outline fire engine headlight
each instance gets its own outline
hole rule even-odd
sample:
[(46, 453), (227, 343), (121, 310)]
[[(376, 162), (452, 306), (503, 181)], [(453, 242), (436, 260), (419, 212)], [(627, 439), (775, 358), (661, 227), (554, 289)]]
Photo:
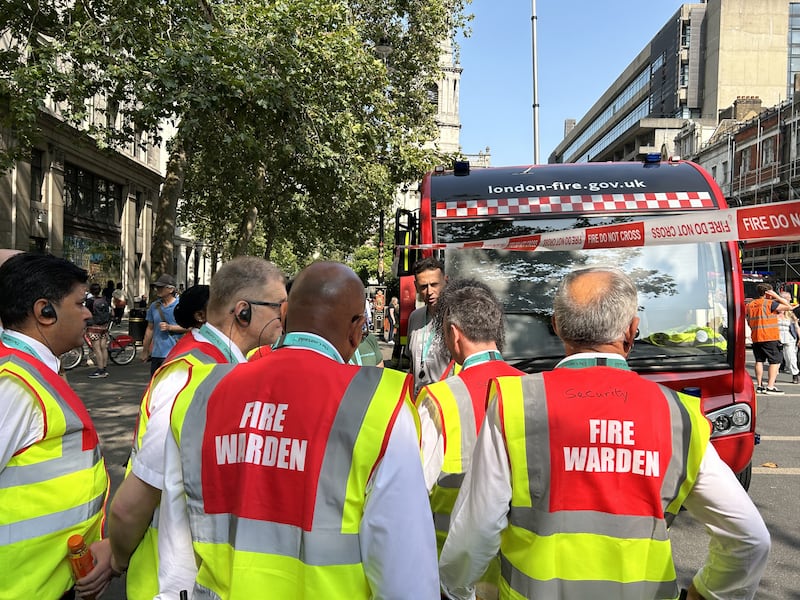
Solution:
[(725, 415), (720, 415), (713, 422), (715, 431), (720, 433), (725, 432), (731, 428), (731, 424), (732, 420), (729, 416)]
[(750, 405), (742, 403), (735, 404), (706, 413), (706, 416), (712, 425), (711, 437), (714, 438), (744, 433), (749, 432), (752, 425), (752, 414)]
[(738, 427), (742, 427), (749, 424), (750, 418), (748, 413), (741, 409), (736, 409), (731, 416), (731, 420), (734, 425)]

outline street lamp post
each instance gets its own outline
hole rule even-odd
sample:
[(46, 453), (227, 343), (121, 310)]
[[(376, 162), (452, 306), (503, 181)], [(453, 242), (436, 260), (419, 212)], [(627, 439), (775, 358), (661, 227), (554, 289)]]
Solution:
[(199, 240), (194, 242), (194, 285), (198, 285), (199, 283), (200, 253), (202, 249), (204, 244)]

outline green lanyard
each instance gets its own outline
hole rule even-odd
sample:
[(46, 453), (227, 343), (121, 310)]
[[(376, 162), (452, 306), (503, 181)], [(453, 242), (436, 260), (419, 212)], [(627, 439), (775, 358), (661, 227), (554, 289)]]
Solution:
[(464, 370), (472, 366), (495, 360), (503, 360), (499, 351), (493, 350), (486, 350), (475, 354), (465, 359), (461, 369)]
[(332, 344), (323, 338), (315, 334), (299, 332), (292, 332), (282, 336), (274, 346), (275, 349), (286, 346), (303, 347), (317, 351), (340, 363), (345, 364), (339, 353)]
[(600, 357), (584, 357), (580, 358), (567, 358), (557, 365), (557, 368), (585, 368), (597, 366), (605, 366), (627, 370), (631, 370), (626, 361), (623, 359)]
[[(233, 352), (230, 346), (233, 343), (230, 339), (227, 344), (220, 336), (209, 327), (207, 323), (204, 323), (199, 330), (200, 334), (207, 338), (214, 346), (222, 352), (225, 356), (229, 363), (236, 363), (240, 362)], [(192, 335), (190, 331), (187, 335)]]
[(4, 345), (21, 351), (43, 362), (42, 359), (30, 344), (3, 331), (2, 335), (0, 335), (0, 339)]

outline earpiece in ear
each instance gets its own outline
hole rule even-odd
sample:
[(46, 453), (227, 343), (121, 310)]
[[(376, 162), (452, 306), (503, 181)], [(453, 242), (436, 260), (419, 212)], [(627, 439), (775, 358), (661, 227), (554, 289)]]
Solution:
[(57, 319), (57, 315), (56, 311), (54, 307), (51, 303), (47, 303), (42, 307), (40, 315), (45, 318), (50, 318)]
[(237, 321), (243, 326), (246, 327), (250, 324), (252, 316), (252, 311), (249, 302), (246, 307), (242, 308), (236, 316)]

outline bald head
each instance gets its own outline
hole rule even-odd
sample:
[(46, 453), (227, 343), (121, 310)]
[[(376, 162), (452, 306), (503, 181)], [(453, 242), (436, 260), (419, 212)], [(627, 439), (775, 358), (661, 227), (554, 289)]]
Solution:
[(597, 267), (571, 272), (563, 279), (554, 299), (553, 323), (557, 333), (564, 342), (583, 349), (594, 348), (602, 345), (622, 342), (636, 317), (638, 302), (635, 284), (626, 274), (617, 269)]
[(291, 288), (287, 309), (286, 332), (307, 332), (316, 334), (328, 340), (339, 352), (345, 361), (349, 360), (361, 340), (361, 328), (364, 317), (364, 289), (361, 281), (354, 271), (342, 263), (332, 262), (316, 262), (305, 268), (294, 280)]
[(4, 263), (11, 257), (22, 252), (21, 250), (9, 249), (0, 249), (0, 266)]

